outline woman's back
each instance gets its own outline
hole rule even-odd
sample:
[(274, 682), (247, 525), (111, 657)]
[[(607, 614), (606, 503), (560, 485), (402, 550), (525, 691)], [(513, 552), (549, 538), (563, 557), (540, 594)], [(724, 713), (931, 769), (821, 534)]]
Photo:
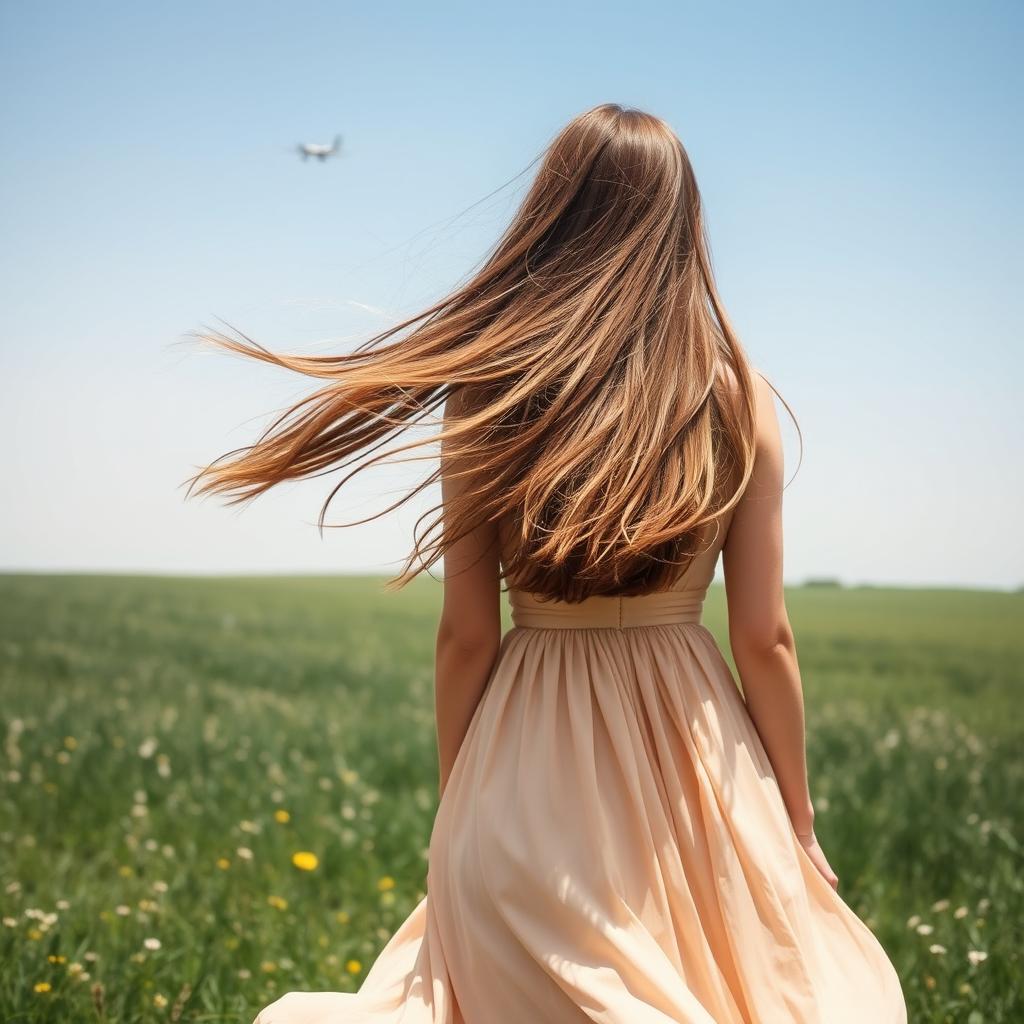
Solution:
[[(516, 589), (509, 589), (508, 594), (513, 624), (517, 626), (575, 626), (600, 623), (610, 626), (627, 626), (680, 620), (683, 615), (699, 623), (708, 588), (712, 582), (734, 513), (731, 509), (717, 522), (704, 529), (693, 559), (675, 582), (665, 590), (621, 597), (596, 595), (574, 603), (542, 598)], [(498, 526), (503, 566), (507, 565), (511, 559), (513, 519), (510, 515), (500, 520)]]

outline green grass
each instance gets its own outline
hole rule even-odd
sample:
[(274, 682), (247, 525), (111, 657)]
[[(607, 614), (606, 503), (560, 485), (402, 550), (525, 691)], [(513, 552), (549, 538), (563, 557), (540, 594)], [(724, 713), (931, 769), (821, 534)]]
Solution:
[[(377, 578), (194, 579), (68, 576), (0, 576), (0, 907), (0, 1010), (5, 1021), (247, 1021), (275, 995), (293, 988), (355, 990), (381, 947), (424, 892), (427, 845), (437, 799), (431, 667), (440, 585), (422, 577), (401, 593), (386, 594)], [(1024, 594), (804, 586), (788, 593), (807, 699), (808, 753), (818, 836), (840, 879), (840, 893), (877, 933), (901, 974), (913, 1024), (1024, 1020), (1020, 957), (1024, 908), (1020, 792), (1024, 765), (1020, 708), (1024, 650)], [(727, 651), (723, 592), (715, 586), (704, 619)], [(317, 869), (301, 872), (291, 862), (296, 851), (315, 852)], [(967, 959), (972, 949), (988, 953), (977, 965)]]

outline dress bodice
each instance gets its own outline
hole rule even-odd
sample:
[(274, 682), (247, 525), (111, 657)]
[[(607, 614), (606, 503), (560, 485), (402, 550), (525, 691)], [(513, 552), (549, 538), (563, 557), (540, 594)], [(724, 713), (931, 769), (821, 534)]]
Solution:
[[(731, 518), (731, 512), (716, 531), (713, 527), (707, 532), (698, 553), (682, 575), (669, 589), (637, 595), (621, 596), (596, 595), (574, 603), (546, 599), (521, 590), (508, 589), (513, 625), (520, 627), (551, 628), (624, 628), (685, 622), (699, 623), (707, 591), (712, 581)], [(505, 535), (502, 531), (504, 553)]]

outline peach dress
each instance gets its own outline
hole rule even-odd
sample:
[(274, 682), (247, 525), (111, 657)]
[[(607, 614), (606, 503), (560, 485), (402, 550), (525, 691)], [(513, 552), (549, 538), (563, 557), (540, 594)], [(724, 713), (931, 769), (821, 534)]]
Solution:
[(775, 776), (727, 663), (700, 614), (720, 553), (721, 543), (709, 545), (671, 590), (629, 597), (594, 597), (572, 606), (509, 590), (513, 621), (460, 750), (432, 826), (425, 895), (379, 953), (357, 993), (290, 992), (259, 1012), (253, 1024), (775, 1024), (905, 1024), (908, 1014), (897, 973), (875, 935), (817, 871), (794, 833)]

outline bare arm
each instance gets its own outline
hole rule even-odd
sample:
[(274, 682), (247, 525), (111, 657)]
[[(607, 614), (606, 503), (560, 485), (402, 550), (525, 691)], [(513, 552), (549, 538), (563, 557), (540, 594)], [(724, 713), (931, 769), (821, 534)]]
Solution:
[(783, 451), (773, 392), (767, 383), (757, 376), (757, 455), (752, 477), (733, 517), (722, 553), (727, 596), (730, 644), (739, 675), (747, 707), (776, 775), (794, 830), (803, 837), (813, 832), (814, 814), (807, 781), (804, 710), (800, 670), (783, 592), (783, 542), (782, 519)]
[[(499, 650), (501, 635), (499, 561), (497, 527), (492, 523), (480, 527), (454, 544), (444, 555), (444, 588), (443, 607), (437, 631), (435, 666), (435, 706), (441, 795), (444, 789)], [(442, 441), (441, 455), (442, 475), (442, 502), (447, 503), (465, 483), (446, 473), (445, 445)]]

